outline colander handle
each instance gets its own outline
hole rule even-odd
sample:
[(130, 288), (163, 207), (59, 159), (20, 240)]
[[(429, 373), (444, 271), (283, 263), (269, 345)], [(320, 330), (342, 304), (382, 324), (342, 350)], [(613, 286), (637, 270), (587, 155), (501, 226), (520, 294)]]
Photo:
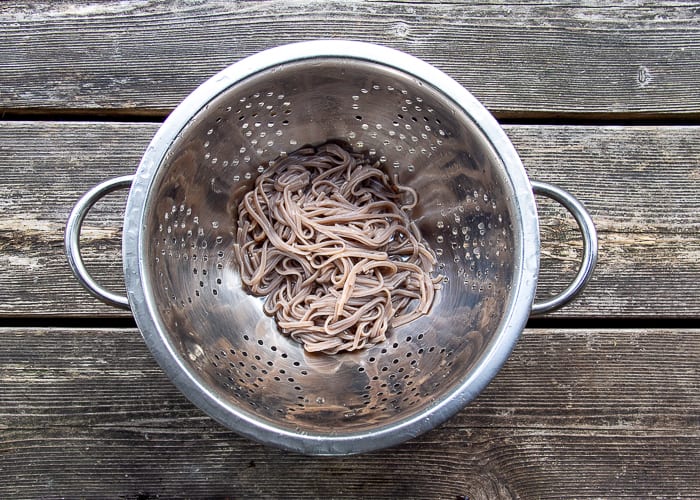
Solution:
[(116, 190), (130, 187), (135, 176), (129, 175), (111, 179), (99, 184), (83, 195), (74, 207), (67, 221), (64, 242), (69, 265), (73, 273), (80, 283), (94, 296), (109, 305), (129, 309), (129, 305), (127, 297), (116, 294), (98, 284), (86, 269), (80, 250), (80, 233), (84, 219), (88, 212), (99, 199)]
[(569, 286), (563, 291), (549, 300), (533, 303), (531, 315), (540, 315), (560, 307), (574, 299), (582, 290), (591, 278), (597, 261), (598, 249), (597, 232), (591, 216), (585, 208), (573, 195), (558, 187), (543, 182), (531, 181), (534, 194), (548, 197), (556, 201), (566, 208), (574, 217), (583, 236), (583, 254), (582, 263), (576, 276)]

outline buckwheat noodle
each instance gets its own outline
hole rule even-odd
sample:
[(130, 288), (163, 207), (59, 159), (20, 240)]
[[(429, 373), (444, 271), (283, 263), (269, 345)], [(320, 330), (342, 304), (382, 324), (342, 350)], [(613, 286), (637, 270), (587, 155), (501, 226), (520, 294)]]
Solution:
[(250, 294), (265, 298), (264, 313), (274, 317), (281, 332), (301, 343), (307, 351), (331, 354), (357, 350), (384, 341), (389, 328), (406, 324), (428, 313), (442, 277), (430, 275), (436, 262), (434, 254), (421, 240), (417, 229), (408, 216), (417, 201), (417, 193), (411, 188), (396, 184), (365, 156), (347, 151), (333, 142), (316, 148), (306, 147), (276, 161), (256, 179), (254, 188), (245, 195), (238, 208), (238, 230), (234, 252), (240, 267), (241, 280)]

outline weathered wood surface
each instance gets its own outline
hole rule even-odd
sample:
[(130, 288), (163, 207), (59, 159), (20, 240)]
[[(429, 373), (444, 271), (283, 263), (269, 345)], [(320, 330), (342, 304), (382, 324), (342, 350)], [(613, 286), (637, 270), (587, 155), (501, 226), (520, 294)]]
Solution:
[(616, 2), (611, 6), (595, 0), (585, 2), (493, 3), (467, 4), (455, 1), (394, 2), (390, 1), (268, 1), (176, 2), (135, 1), (104, 3), (86, 2), (1, 2), (0, 7), (0, 111), (10, 114), (55, 111), (62, 113), (107, 112), (162, 116), (180, 102), (194, 87), (219, 70), (245, 56), (276, 45), (314, 38), (345, 38), (377, 42), (407, 51), (438, 66), (468, 88), (500, 117), (672, 117), (699, 118), (700, 98), (696, 85), (700, 78), (700, 15), (696, 2)]
[[(582, 296), (557, 314), (561, 316), (592, 317), (649, 317), (688, 318), (700, 315), (700, 127), (593, 127), (571, 126), (507, 126), (507, 131), (521, 154), (532, 178), (552, 182), (570, 190), (590, 209), (600, 234), (600, 260), (594, 279)], [(84, 191), (105, 179), (133, 172), (158, 124), (0, 122), (0, 197), (3, 215), (0, 219), (0, 268), (5, 280), (0, 292), (0, 315), (19, 317), (34, 316), (129, 315), (110, 307), (102, 306), (79, 286), (67, 267), (63, 246), (63, 231), (70, 208)], [(580, 237), (574, 222), (564, 211), (540, 199), (543, 246), (541, 296), (563, 289), (579, 265)], [(98, 278), (116, 290), (121, 288), (120, 231), (125, 193), (118, 193), (96, 207), (85, 226), (85, 253)]]
[[(700, 6), (686, 1), (636, 2), (515, 2), (282, 0), (157, 2), (153, 0), (42, 2), (0, 1), (0, 351), (0, 498), (140, 498), (209, 497), (264, 498), (700, 498), (700, 236)], [(130, 313), (102, 305), (83, 290), (69, 272), (63, 252), (63, 231), (70, 208), (83, 192), (104, 179), (133, 172), (161, 119), (202, 81), (242, 57), (279, 44), (322, 37), (366, 40), (398, 48), (431, 62), (471, 90), (506, 126), (532, 178), (555, 183), (575, 194), (590, 209), (600, 234), (600, 259), (595, 277), (579, 300), (526, 330), (509, 361), (479, 398), (439, 428), (390, 450), (347, 458), (311, 458), (267, 448), (240, 437), (212, 421), (179, 393), (156, 365), (136, 329), (128, 328)], [(573, 220), (547, 200), (539, 200), (543, 239), (540, 297), (563, 288), (577, 267), (581, 244)], [(91, 212), (84, 231), (85, 254), (98, 279), (118, 291), (121, 284), (120, 229), (125, 192), (110, 195)], [(650, 328), (618, 329), (627, 323)]]
[(136, 329), (0, 329), (3, 347), (0, 351), (0, 459), (0, 497), (120, 497), (226, 496), (238, 498), (467, 498), (473, 500), (503, 498), (696, 498), (700, 490), (700, 421), (700, 330), (527, 330), (503, 370), (475, 402), (437, 429), (393, 449), (355, 457), (337, 458), (312, 458), (266, 448), (233, 434), (202, 414), (170, 384), (151, 357)]

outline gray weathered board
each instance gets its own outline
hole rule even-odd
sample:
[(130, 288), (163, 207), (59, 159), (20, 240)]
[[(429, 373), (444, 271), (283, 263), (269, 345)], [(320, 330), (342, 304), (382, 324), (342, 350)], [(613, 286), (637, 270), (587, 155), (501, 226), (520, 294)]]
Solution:
[[(700, 108), (700, 3), (687, 1), (551, 2), (318, 0), (54, 2), (0, 1), (0, 361), (0, 498), (436, 498), (481, 500), (499, 498), (700, 498)], [(81, 289), (69, 272), (63, 253), (63, 230), (70, 208), (84, 191), (104, 179), (133, 172), (161, 120), (202, 81), (242, 57), (279, 44), (323, 37), (370, 41), (401, 49), (438, 66), (470, 90), (502, 121), (533, 179), (552, 182), (574, 193), (590, 209), (600, 234), (600, 260), (595, 277), (579, 300), (526, 329), (511, 358), (489, 386), (473, 403), (437, 429), (390, 450), (343, 458), (311, 458), (263, 447), (221, 427), (186, 400), (156, 366), (136, 328), (127, 328), (129, 313), (104, 306)], [(542, 241), (541, 297), (562, 289), (576, 270), (581, 246), (574, 221), (553, 204), (539, 197)], [(83, 235), (86, 259), (98, 279), (118, 291), (121, 287), (120, 230), (125, 192), (109, 195), (89, 215)]]
[(457, 79), (501, 117), (545, 116), (677, 116), (689, 118), (700, 116), (700, 93), (696, 90), (700, 75), (700, 17), (697, 3), (677, 1), (641, 5), (634, 1), (616, 2), (611, 7), (598, 0), (583, 2), (485, 2), (473, 6), (459, 1), (419, 2), (381, 1), (285, 1), (189, 2), (126, 1), (109, 3), (79, 2), (4, 2), (0, 5), (0, 110), (82, 112), (88, 110), (161, 116), (184, 98), (197, 84), (242, 57), (276, 45), (314, 38), (346, 38), (387, 44), (427, 60)]
[[(583, 317), (700, 317), (700, 127), (507, 126), (507, 131), (518, 149), (532, 178), (555, 183), (577, 195), (591, 212), (600, 234), (600, 261), (595, 277), (581, 298), (556, 314)], [(67, 267), (62, 247), (63, 229), (70, 209), (84, 191), (103, 180), (135, 171), (141, 155), (159, 125), (153, 124), (96, 123), (0, 122), (0, 148), (3, 152), (3, 170), (0, 176), (0, 188), (5, 215), (0, 221), (0, 270), (5, 276), (5, 286), (0, 289), (0, 314), (18, 316), (129, 314), (101, 305), (80, 288)], [(580, 256), (580, 236), (573, 220), (564, 211), (542, 201), (542, 295), (563, 289), (577, 268)], [(123, 289), (120, 255), (120, 231), (125, 193), (95, 208), (95, 214), (85, 226), (85, 253), (100, 280), (118, 290)]]
[(437, 429), (390, 450), (342, 458), (312, 458), (266, 448), (235, 435), (198, 411), (170, 384), (151, 357), (136, 329), (0, 329), (3, 347), (0, 351), (1, 378), (0, 465), (5, 480), (0, 483), (0, 496), (87, 498), (185, 497), (278, 498), (521, 498), (696, 498), (698, 493), (697, 463), (700, 458), (700, 434), (697, 429), (700, 352), (700, 330), (526, 330), (512, 356), (485, 392), (471, 405)]

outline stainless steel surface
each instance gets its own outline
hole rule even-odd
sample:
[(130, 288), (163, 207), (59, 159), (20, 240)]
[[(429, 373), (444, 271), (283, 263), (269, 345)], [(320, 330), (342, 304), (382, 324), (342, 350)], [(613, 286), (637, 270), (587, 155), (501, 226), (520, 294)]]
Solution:
[(80, 249), (80, 235), (83, 222), (90, 208), (101, 198), (107, 194), (116, 190), (130, 187), (134, 176), (123, 176), (104, 181), (90, 190), (77, 202), (68, 218), (66, 226), (64, 244), (69, 265), (73, 273), (82, 285), (93, 295), (107, 304), (128, 309), (129, 305), (127, 297), (115, 293), (108, 290), (95, 281), (85, 266)]
[(535, 194), (544, 195), (562, 204), (574, 217), (582, 234), (583, 240), (583, 255), (581, 265), (574, 280), (569, 284), (565, 290), (548, 300), (541, 302), (535, 302), (532, 307), (532, 315), (541, 315), (558, 308), (569, 302), (579, 294), (591, 278), (597, 261), (598, 251), (598, 245), (597, 232), (591, 217), (585, 208), (573, 195), (558, 187), (539, 181), (532, 181), (531, 183)]
[[(432, 428), (453, 415), (481, 391), (505, 362), (527, 321), (533, 301), (539, 265), (539, 232), (533, 191), (516, 151), (496, 121), (470, 93), (443, 73), (424, 62), (388, 48), (356, 42), (318, 41), (280, 47), (249, 57), (229, 67), (194, 91), (167, 119), (147, 149), (131, 186), (124, 226), (124, 268), (130, 306), (146, 342), (169, 377), (196, 404), (225, 425), (263, 443), (311, 454), (342, 454), (363, 452), (396, 444)], [(390, 332), (389, 341), (361, 352), (334, 356), (311, 355), (278, 332), (272, 319), (262, 313), (262, 301), (243, 292), (232, 248), (239, 199), (274, 158), (308, 144), (339, 139), (374, 156), (386, 170), (417, 190), (421, 200), (411, 216), (436, 253), (445, 280), (430, 315)]]

